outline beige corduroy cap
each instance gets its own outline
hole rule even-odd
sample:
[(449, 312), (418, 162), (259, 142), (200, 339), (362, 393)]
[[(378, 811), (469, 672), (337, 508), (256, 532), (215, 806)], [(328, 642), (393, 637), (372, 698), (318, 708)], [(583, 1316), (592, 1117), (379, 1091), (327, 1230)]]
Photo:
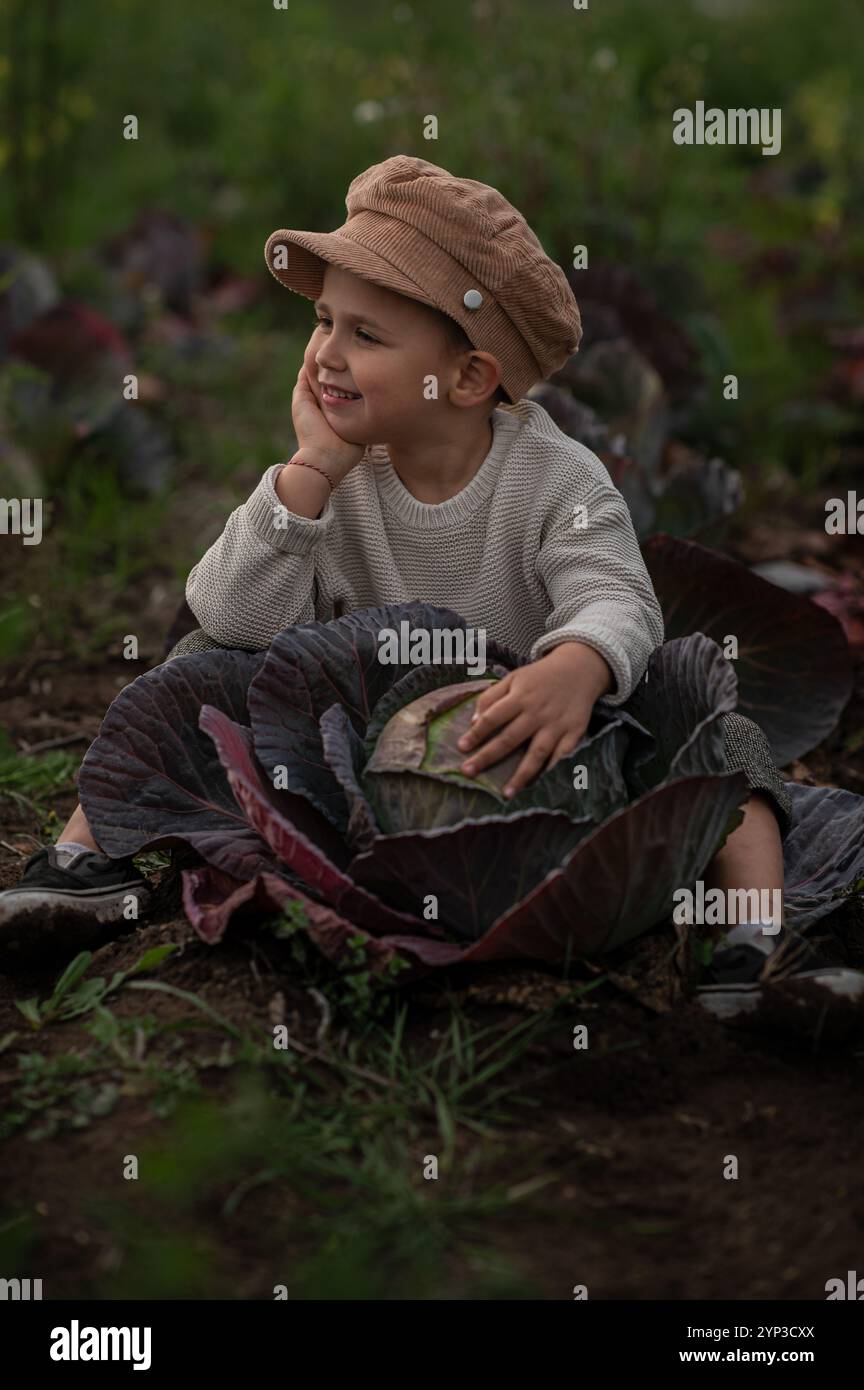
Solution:
[(562, 269), (547, 256), (540, 242), (523, 217), (495, 188), (468, 178), (460, 178), (418, 156), (396, 155), (365, 170), (351, 181), (346, 198), (347, 221), (330, 233), (280, 229), (267, 238), (264, 257), (273, 275), (288, 288), (313, 300), (321, 296), (326, 262), (442, 311), (460, 324), (474, 347), (496, 356), (501, 366), (503, 387), (514, 403), (535, 383), (557, 371), (578, 348), (582, 332), (578, 305)]

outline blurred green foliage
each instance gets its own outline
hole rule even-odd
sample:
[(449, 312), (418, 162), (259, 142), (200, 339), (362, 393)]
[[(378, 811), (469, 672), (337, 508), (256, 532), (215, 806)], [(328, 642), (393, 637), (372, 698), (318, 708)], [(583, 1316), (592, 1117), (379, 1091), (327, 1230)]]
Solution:
[[(31, 234), (46, 252), (88, 243), (123, 223), (151, 199), (213, 226), (220, 253), (258, 272), (267, 231), (278, 225), (336, 226), (342, 219), (349, 180), (369, 164), (400, 151), (426, 156), (460, 174), (501, 185), (550, 248), (564, 249), (588, 227), (607, 249), (649, 266), (657, 259), (702, 262), (704, 232), (723, 220), (777, 238), (777, 211), (793, 237), (833, 222), (861, 204), (860, 82), (864, 16), (842, 0), (813, 5), (811, 0), (609, 0), (578, 12), (563, 0), (438, 0), (434, 7), (367, 0), (361, 10), (343, 0), (294, 0), (285, 10), (213, 0), (188, 0), (180, 7), (161, 0), (90, 0), (86, 27), (77, 13), (39, 0), (6, 0), (4, 84), (14, 84), (13, 56), (33, 70), (48, 29), (57, 54), (59, 119), (35, 133), (27, 124), (47, 92), (25, 96), (28, 162), (39, 165), (52, 149), (61, 153)], [(812, 163), (822, 166), (806, 186), (790, 187), (778, 201), (743, 199), (746, 175), (767, 162), (757, 148), (726, 146), (686, 150), (671, 143), (671, 111), (701, 98), (716, 106), (782, 107), (784, 120), (780, 169)], [(6, 164), (0, 216), (11, 227), (21, 195), (11, 174), (14, 121), (2, 148)], [(138, 141), (123, 140), (122, 119), (131, 112), (140, 120)], [(423, 120), (430, 112), (439, 118), (438, 140), (423, 139)]]

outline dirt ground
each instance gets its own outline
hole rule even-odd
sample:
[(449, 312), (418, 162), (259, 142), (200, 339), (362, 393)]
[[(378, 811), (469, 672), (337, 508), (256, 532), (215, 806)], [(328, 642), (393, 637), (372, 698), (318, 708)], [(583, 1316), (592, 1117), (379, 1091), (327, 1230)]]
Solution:
[[(521, 1271), (538, 1297), (567, 1300), (578, 1283), (597, 1299), (824, 1299), (826, 1280), (860, 1267), (864, 1218), (864, 1178), (861, 1171), (864, 1032), (845, 1026), (757, 1031), (714, 1021), (691, 1002), (669, 1007), (665, 971), (671, 936), (661, 930), (633, 956), (614, 960), (616, 978), (605, 982), (518, 1061), (512, 1080), (534, 1103), (484, 1173), (504, 1182), (552, 1174), (515, 1220), (489, 1219), (478, 1238)], [(293, 1246), (286, 1200), (266, 1183), (250, 1189), (228, 1216), (218, 1175), (167, 1216), (141, 1183), (123, 1196), (132, 1228), (173, 1220), (194, 1246), (206, 1228), (208, 1280), (203, 1289), (195, 1271), (171, 1287), (125, 1283), (129, 1253), (115, 1222), (101, 1219), (93, 1196), (116, 1191), (121, 1157), (145, 1143), (171, 1145), (170, 1119), (156, 1118), (143, 1096), (124, 1086), (111, 1112), (78, 1129), (66, 1126), (35, 1141), (21, 1130), (2, 1143), (1, 1231), (9, 1238), (22, 1221), (31, 1235), (25, 1263), (50, 1284), (45, 1297), (152, 1296), (268, 1298)], [(242, 926), (214, 949), (197, 940), (181, 909), (176, 874), (169, 868), (153, 875), (160, 888), (147, 922), (98, 950), (92, 971), (104, 977), (137, 961), (148, 947), (173, 941), (182, 947), (156, 977), (197, 995), (232, 1023), (254, 1034), (271, 1028), (273, 999), (281, 994), (293, 1037), (313, 1048), (321, 1016), (317, 1002), (296, 980), (285, 946)], [(424, 980), (413, 986), (403, 1046), (423, 1052), (456, 999), (472, 1023), (509, 1028), (548, 1006), (563, 987), (553, 971), (508, 964)], [(120, 661), (64, 669), (35, 714), (33, 683), (51, 677), (51, 664), (37, 665), (0, 704), (0, 720), (12, 738), (51, 739), (79, 726), (94, 737), (102, 712), (127, 678)], [(80, 1051), (90, 1039), (77, 1019), (31, 1033), (14, 1000), (48, 994), (59, 970), (54, 966), (25, 978), (0, 977), (0, 1037), (17, 1032), (15, 1043), (0, 1053), (0, 1084), (8, 1107), (17, 1048), (37, 1049), (49, 1058)], [(799, 777), (829, 782), (845, 737), (864, 724), (864, 672), (859, 670), (856, 696), (828, 745), (790, 771)], [(15, 882), (39, 827), (7, 806), (0, 855), (0, 887)], [(851, 908), (818, 933), (835, 957), (864, 966), (864, 927)], [(120, 991), (111, 1000), (118, 1018), (133, 1018), (142, 1005), (163, 1024), (190, 1012), (177, 996)], [(208, 1094), (227, 1105), (232, 1076), (217, 1056), (225, 1034), (196, 1032)], [(472, 1296), (472, 1276), (464, 1251), (453, 1249), (443, 1296)], [(591, 1049), (574, 1051), (571, 1031), (578, 1021), (590, 1024)], [(484, 1141), (466, 1130), (456, 1144), (462, 1156)], [(62, 820), (74, 806), (74, 792), (52, 802)], [(730, 1154), (738, 1157), (737, 1181), (722, 1176)]]

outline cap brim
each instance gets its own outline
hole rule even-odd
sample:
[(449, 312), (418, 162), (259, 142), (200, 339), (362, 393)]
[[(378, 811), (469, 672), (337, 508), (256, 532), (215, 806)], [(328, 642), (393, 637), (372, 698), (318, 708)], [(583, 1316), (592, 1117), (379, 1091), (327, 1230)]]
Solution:
[[(438, 309), (438, 305), (408, 277), (377, 254), (340, 233), (342, 228), (325, 234), (291, 229), (280, 229), (270, 234), (265, 245), (265, 260), (273, 276), (291, 290), (313, 300), (321, 295), (326, 264), (331, 264), (370, 282)], [(284, 266), (273, 266), (273, 253), (278, 244), (284, 247)]]

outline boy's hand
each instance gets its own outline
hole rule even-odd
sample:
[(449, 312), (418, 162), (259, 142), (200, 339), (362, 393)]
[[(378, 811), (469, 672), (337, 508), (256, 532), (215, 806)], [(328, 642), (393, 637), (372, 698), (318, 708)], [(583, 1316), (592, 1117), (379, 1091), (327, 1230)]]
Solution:
[(562, 642), (538, 660), (515, 670), (483, 692), (475, 703), (475, 721), (457, 745), (464, 751), (478, 748), (461, 766), (467, 776), (498, 762), (530, 738), (531, 743), (504, 793), (508, 798), (523, 788), (541, 771), (549, 771), (560, 758), (572, 752), (584, 735), (596, 700), (613, 688), (616, 680), (604, 658), (592, 648), (580, 642)]
[(311, 383), (314, 379), (317, 387), (317, 373), (311, 348), (307, 349), (292, 396), (292, 418), (298, 442), (298, 451), (324, 467), (335, 482), (341, 480), (363, 457), (365, 446), (351, 443), (341, 438), (331, 427), (325, 417)]

